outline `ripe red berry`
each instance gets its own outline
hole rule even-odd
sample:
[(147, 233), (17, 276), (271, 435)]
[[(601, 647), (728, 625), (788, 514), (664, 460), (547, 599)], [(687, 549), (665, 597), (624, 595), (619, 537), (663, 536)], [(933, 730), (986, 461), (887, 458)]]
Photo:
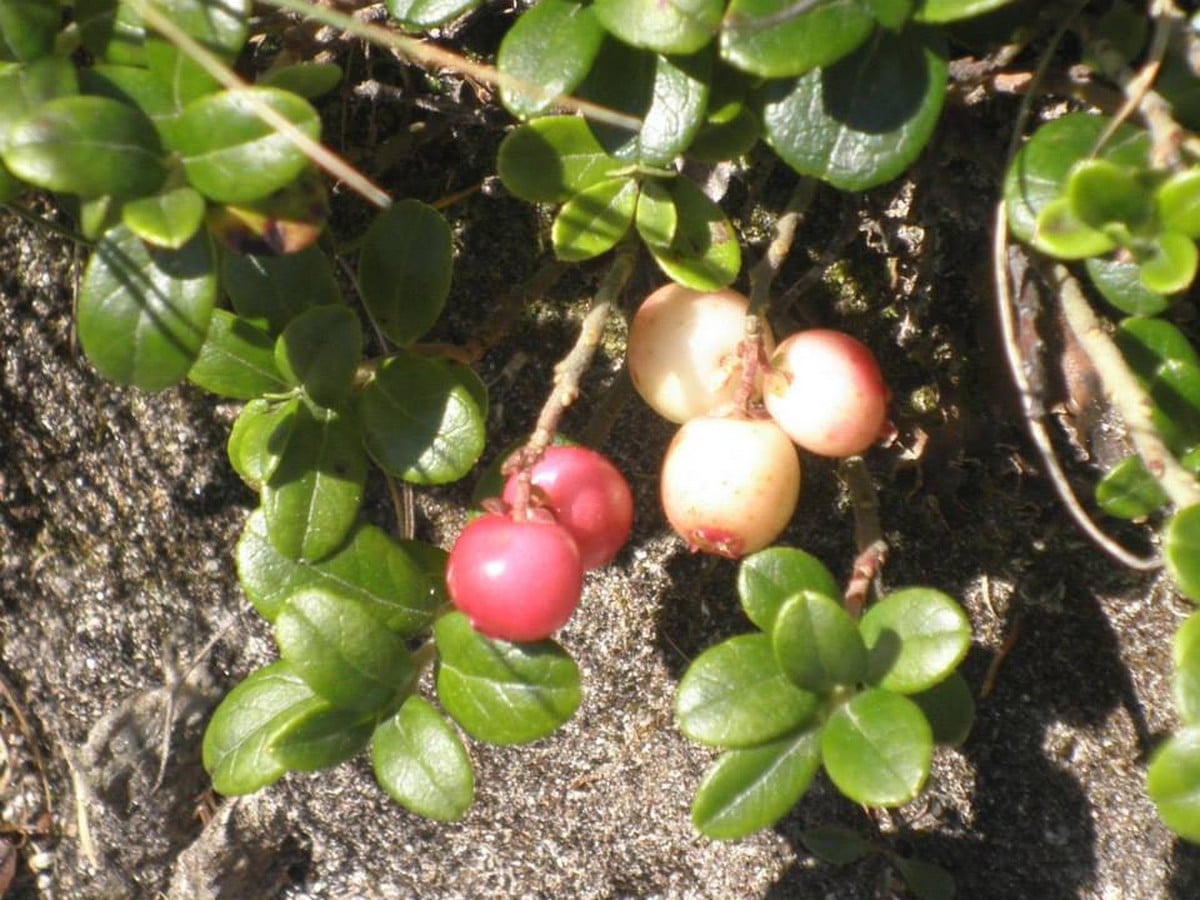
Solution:
[[(535, 499), (553, 512), (558, 522), (576, 542), (584, 569), (595, 569), (610, 562), (629, 538), (633, 519), (633, 500), (628, 484), (617, 468), (604, 456), (587, 448), (575, 446), (550, 446), (531, 471)], [(511, 504), (516, 500), (518, 476), (512, 475), (505, 484), (502, 499)]]
[(486, 513), (471, 521), (459, 536), (448, 558), (445, 581), (451, 602), (469, 617), (474, 627), (486, 636), (512, 641), (529, 642), (547, 638), (567, 622), (579, 602), (584, 574), (577, 546), (566, 530), (556, 523), (534, 519), (518, 521), (504, 514)]

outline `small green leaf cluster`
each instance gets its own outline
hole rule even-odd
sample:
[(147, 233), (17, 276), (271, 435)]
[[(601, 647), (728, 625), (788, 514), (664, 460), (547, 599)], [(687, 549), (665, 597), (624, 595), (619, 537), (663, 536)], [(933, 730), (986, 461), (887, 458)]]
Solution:
[(887, 594), (857, 622), (841, 605), (839, 588), (828, 570), (811, 555), (792, 548), (768, 548), (743, 560), (736, 583), (744, 612), (758, 630), (728, 639), (700, 654), (680, 681), (675, 704), (677, 724), (688, 738), (723, 751), (698, 788), (691, 815), (699, 831), (718, 840), (742, 837), (777, 822), (800, 800), (821, 766), (839, 791), (858, 804), (888, 807), (901, 805), (916, 797), (928, 777), (934, 744), (956, 745), (965, 740), (975, 710), (970, 691), (956, 670), (970, 646), (970, 625), (958, 604), (938, 591), (918, 586)]
[(839, 826), (827, 825), (806, 829), (800, 837), (807, 850), (819, 859), (834, 865), (849, 865), (874, 853), (885, 856), (903, 879), (912, 895), (920, 900), (951, 900), (955, 896), (956, 888), (953, 876), (941, 866), (919, 858), (899, 855), (864, 838), (851, 829)]

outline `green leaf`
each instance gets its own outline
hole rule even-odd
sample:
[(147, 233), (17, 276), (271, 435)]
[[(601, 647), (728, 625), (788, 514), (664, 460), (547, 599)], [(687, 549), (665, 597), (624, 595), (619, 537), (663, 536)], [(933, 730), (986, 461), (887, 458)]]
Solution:
[(1193, 613), (1176, 632), (1172, 640), (1172, 655), (1174, 670), (1172, 678), (1172, 691), (1176, 709), (1182, 722), (1188, 725), (1200, 724), (1200, 613)]
[(777, 612), (790, 597), (805, 591), (833, 598), (841, 597), (841, 589), (826, 567), (815, 557), (799, 549), (787, 547), (772, 547), (746, 557), (740, 565), (737, 578), (737, 589), (744, 612), (753, 623), (765, 632), (771, 633)]
[(716, 33), (724, 10), (722, 0), (605, 0), (596, 0), (594, 7), (598, 18), (607, 30), (625, 43), (667, 54), (686, 54), (698, 50), (709, 42)]
[(79, 82), (74, 65), (68, 60), (53, 55), (27, 64), (10, 66), (0, 71), (0, 150), (4, 146), (12, 126), (51, 100), (76, 95), (79, 91)]
[(444, 554), (415, 541), (398, 542), (376, 526), (361, 524), (353, 531), (344, 547), (330, 557), (314, 563), (291, 559), (280, 554), (268, 539), (265, 517), (260, 509), (249, 516), (236, 549), (237, 572), (241, 586), (258, 613), (270, 622), (274, 622), (288, 597), (311, 588), (355, 601), (385, 627), (405, 638), (427, 631), (441, 602), (438, 592), (442, 584), (444, 563), (435, 572), (427, 574), (414, 551), (421, 547)]
[(214, 394), (235, 399), (250, 400), (267, 393), (286, 391), (287, 385), (274, 362), (274, 342), (265, 327), (222, 309), (216, 309), (210, 322), (206, 338), (197, 358), (186, 376), (190, 382)]
[(822, 759), (827, 773), (840, 792), (855, 802), (868, 806), (893, 807), (903, 805), (916, 797), (928, 776), (933, 746), (931, 729), (919, 707), (908, 698), (880, 688), (873, 688), (859, 694), (833, 712), (826, 724), (821, 741)]
[(82, 70), (79, 74), (80, 87), (83, 93), (105, 97), (140, 109), (155, 126), (161, 140), (165, 143), (169, 142), (170, 129), (182, 108), (172, 98), (167, 84), (149, 70), (136, 66), (104, 64)]
[(688, 157), (702, 162), (715, 163), (735, 159), (749, 153), (761, 136), (762, 130), (758, 117), (744, 103), (738, 102), (714, 111), (710, 100), (709, 114), (687, 150)]
[(875, 18), (882, 27), (898, 32), (907, 22), (912, 14), (914, 3), (920, 0), (867, 0), (870, 9)]
[(420, 31), (428, 30), (451, 21), (465, 14), (479, 5), (480, 0), (386, 0), (387, 9), (393, 18), (409, 29)]
[(49, 3), (44, 0), (0, 0), (0, 54), (5, 58), (27, 61), (50, 55), (54, 49), (55, 39), (62, 25), (62, 12), (57, 3)]
[(696, 793), (692, 808), (692, 820), (697, 830), (708, 837), (721, 840), (737, 839), (772, 825), (789, 812), (807, 790), (820, 764), (820, 730), (814, 729), (794, 733), (755, 747), (724, 752), (706, 774)]
[(1200, 726), (1190, 726), (1175, 733), (1154, 753), (1147, 774), (1147, 792), (1156, 806), (1159, 817), (1172, 830), (1189, 841), (1200, 842)]
[(1200, 366), (1200, 356), (1184, 333), (1176, 326), (1162, 319), (1150, 317), (1128, 317), (1120, 322), (1114, 337), (1119, 349), (1137, 375), (1145, 381), (1153, 380), (1165, 369), (1174, 364), (1190, 366)]
[(1154, 214), (1154, 193), (1137, 178), (1134, 171), (1104, 159), (1094, 158), (1082, 160), (1073, 167), (1067, 179), (1066, 194), (1072, 212), (1080, 221), (1093, 228), (1100, 229), (1110, 222), (1123, 223), (1135, 229), (1145, 225)]
[(859, 47), (875, 31), (875, 20), (867, 0), (834, 0), (811, 7), (797, 15), (789, 15), (795, 0), (731, 0), (720, 34), (720, 52), (724, 60), (744, 71), (768, 78), (777, 78), (801, 75), (813, 69), (830, 65)]
[(975, 709), (974, 697), (965, 679), (957, 672), (953, 672), (947, 678), (930, 688), (908, 697), (920, 707), (931, 727), (935, 744), (955, 747), (960, 746), (968, 737), (973, 724)]
[(332, 767), (351, 758), (367, 746), (375, 724), (373, 718), (352, 710), (338, 709), (322, 700), (315, 700), (302, 713), (294, 718), (270, 739), (266, 751), (289, 770), (312, 771)]
[(268, 70), (260, 79), (259, 84), (296, 94), (307, 99), (315, 99), (332, 91), (340, 82), (343, 74), (341, 67), (334, 63), (299, 62)]
[(1139, 259), (1142, 285), (1148, 290), (1160, 294), (1173, 294), (1187, 289), (1194, 281), (1200, 256), (1195, 243), (1191, 237), (1175, 232), (1164, 232), (1151, 241), (1146, 255)]
[(845, 865), (863, 858), (873, 851), (873, 844), (853, 830), (845, 827), (829, 825), (810, 828), (802, 832), (801, 839), (807, 850), (823, 861), (836, 865)]
[(961, 607), (951, 597), (930, 588), (914, 587), (892, 592), (868, 610), (859, 623), (860, 630), (869, 652), (868, 681), (885, 689), (905, 694), (924, 691), (947, 677), (963, 659), (970, 647), (971, 635), (970, 623)]
[(524, 744), (547, 736), (571, 718), (581, 699), (579, 670), (575, 662), (559, 644), (549, 640), (533, 643), (513, 643), (490, 639), (473, 630), (464, 614), (455, 612), (440, 617), (435, 626), (435, 638), (440, 657), (436, 681), (440, 703), (467, 733), (479, 740), (498, 745)]
[(635, 134), (626, 128), (593, 121), (590, 126), (602, 146), (612, 157), (646, 166), (666, 166), (686, 148), (703, 123), (711, 78), (712, 54), (708, 51), (684, 57), (669, 57), (635, 49), (611, 40), (603, 45), (588, 75), (577, 90), (578, 96), (641, 120), (642, 126)]
[(571, 198), (562, 208), (555, 219), (552, 230), (552, 241), (556, 257), (566, 261), (580, 261), (592, 258), (610, 250), (625, 235), (632, 223), (638, 198), (638, 184), (633, 178), (615, 178), (595, 184)]
[(144, 65), (144, 43), (145, 33), (141, 18), (132, 4), (115, 0), (77, 0), (74, 4), (74, 15), (84, 47), (96, 57), (106, 62), (140, 66)]
[(342, 545), (356, 521), (366, 477), (366, 462), (355, 423), (346, 416), (331, 412), (316, 414), (304, 404), (299, 404), (282, 448), (280, 461), (262, 486), (262, 505), (272, 546), (285, 557), (314, 561), (330, 555)]
[[(159, 11), (170, 19), (173, 25), (225, 63), (232, 64), (247, 40), (251, 0), (221, 0), (215, 4), (212, 0), (156, 0)], [(180, 108), (195, 99), (216, 90), (219, 84), (218, 80), (171, 40), (152, 31), (147, 31), (144, 45), (146, 62), (150, 70), (169, 86), (171, 96)]]
[(682, 733), (693, 741), (719, 747), (744, 747), (762, 743), (810, 723), (816, 711), (817, 699), (813, 694), (798, 688), (787, 678), (777, 663), (768, 636), (756, 633), (734, 637), (706, 650), (692, 662), (680, 682), (675, 701), (675, 718)]
[(1047, 202), (1037, 217), (1032, 242), (1033, 246), (1045, 253), (1062, 259), (1077, 260), (1106, 253), (1116, 247), (1118, 242), (1106, 232), (1090, 227), (1076, 216), (1070, 199), (1066, 196)]
[(635, 217), (636, 226), (639, 236), (648, 244), (669, 248), (677, 232), (678, 224), (678, 213), (669, 190), (657, 179), (648, 179), (643, 182), (638, 196)]
[(163, 389), (183, 379), (203, 346), (216, 298), (216, 280), (207, 236), (200, 234), (181, 250), (152, 249), (122, 225), (108, 231), (96, 246), (84, 272), (77, 309), (77, 327), (82, 348), (98, 371), (109, 380), (151, 391)]
[(257, 492), (278, 466), (296, 421), (298, 409), (302, 402), (298, 397), (287, 402), (279, 403), (260, 398), (252, 400), (245, 405), (234, 422), (227, 444), (227, 454), (234, 469), (248, 486)]
[(310, 709), (315, 697), (310, 688), (281, 661), (252, 673), (229, 692), (216, 709), (205, 732), (202, 748), (203, 766), (212, 778), (213, 788), (220, 793), (231, 796), (251, 793), (279, 779), (287, 769), (268, 750), (269, 742), (294, 719)]
[(973, 17), (1000, 8), (1013, 0), (919, 0), (913, 18), (917, 21), (932, 23), (943, 23)]
[(1200, 602), (1200, 505), (1193, 505), (1177, 512), (1167, 525), (1164, 543), (1164, 556), (1167, 568), (1182, 593), (1194, 601)]
[(1157, 189), (1156, 200), (1159, 219), (1164, 230), (1182, 233), (1194, 239), (1200, 237), (1200, 167), (1194, 167), (1186, 171), (1176, 174), (1171, 177)]
[[(1079, 112), (1072, 113), (1042, 125), (1014, 157), (1005, 176), (1004, 191), (1009, 226), (1015, 236), (1027, 243), (1034, 241), (1038, 218), (1045, 206), (1061, 197), (1073, 166), (1080, 160), (1090, 156), (1110, 121), (1106, 118)], [(1126, 167), (1140, 167), (1147, 163), (1149, 139), (1145, 131), (1123, 124), (1102, 151), (1102, 158)]]
[(923, 860), (896, 856), (892, 860), (916, 900), (951, 900), (955, 896), (956, 888), (953, 876), (944, 868), (936, 864)]
[(246, 203), (266, 196), (283, 187), (300, 175), (307, 165), (307, 157), (287, 137), (259, 118), (256, 108), (266, 107), (283, 117), (309, 138), (319, 139), (320, 121), (317, 113), (304, 99), (290, 93), (270, 87), (251, 87), (205, 95), (187, 105), (171, 130), (174, 149), (180, 154), (189, 182), (205, 196), (220, 203)]
[(1115, 517), (1130, 520), (1142, 519), (1163, 507), (1168, 501), (1168, 497), (1159, 483), (1147, 470), (1139, 456), (1132, 455), (1125, 458), (1105, 474), (1096, 486), (1096, 499), (1099, 506), (1104, 512)]
[(814, 70), (794, 81), (779, 82), (769, 86), (763, 116), (767, 142), (786, 163), (802, 174), (818, 177), (843, 190), (863, 190), (890, 181), (916, 159), (937, 124), (945, 94), (947, 70), (945, 41), (940, 34), (909, 29), (903, 36), (878, 31), (875, 38), (828, 68)]
[(415, 484), (443, 484), (459, 479), (468, 473), (483, 451), (485, 438), (484, 423), (486, 410), (481, 406), (480, 397), (485, 395), (484, 388), (472, 371), (463, 366), (440, 360), (399, 354), (384, 359), (373, 380), (362, 390), (358, 407), (364, 443), (375, 462), (388, 473)]
[(138, 109), (104, 97), (82, 96), (65, 96), (45, 102), (9, 128), (2, 161), (14, 175), (38, 187), (88, 198), (111, 194), (117, 197), (134, 197), (154, 192), (163, 183), (166, 174), (162, 147), (153, 123)]
[(450, 289), (453, 269), (452, 235), (444, 217), (434, 209), (416, 200), (405, 200), (394, 204), (375, 218), (365, 236), (358, 264), (358, 277), (365, 304), (372, 318), (388, 338), (402, 346), (410, 345), (430, 329), (441, 313)]
[(247, 318), (265, 320), (271, 332), (278, 334), (297, 314), (314, 307), (342, 302), (342, 296), (327, 255), (315, 245), (299, 252), (275, 257), (223, 253), (221, 263), (221, 282), (238, 314)]
[(1164, 311), (1170, 306), (1171, 300), (1146, 288), (1141, 281), (1141, 266), (1120, 254), (1115, 258), (1089, 257), (1085, 264), (1089, 277), (1104, 298), (1118, 310), (1128, 315), (1141, 316), (1154, 316)]
[(779, 610), (772, 624), (771, 639), (775, 658), (783, 672), (802, 690), (825, 695), (838, 685), (855, 685), (863, 679), (867, 670), (867, 651), (855, 620), (835, 601), (820, 593), (802, 591), (787, 600)]
[(502, 41), (497, 56), (497, 67), (503, 74), (543, 89), (543, 94), (526, 93), (505, 83), (500, 88), (500, 100), (514, 116), (525, 118), (541, 113), (553, 105), (556, 96), (568, 94), (578, 86), (591, 67), (605, 34), (591, 7), (569, 0), (542, 0), (519, 16)]
[(498, 152), (497, 171), (504, 185), (515, 197), (531, 202), (561, 202), (597, 183), (611, 177), (613, 173), (624, 167), (623, 163), (609, 156), (584, 120), (574, 116), (552, 116), (534, 120), (515, 129), (502, 142)]
[(289, 597), (282, 606), (274, 622), (274, 631), (281, 657), (316, 693), (335, 707), (363, 712), (376, 712), (403, 691), (410, 689), (417, 673), (403, 638), (386, 628), (361, 604), (347, 597), (318, 588), (307, 588)]
[(668, 189), (677, 211), (678, 224), (674, 240), (668, 248), (649, 243), (648, 248), (659, 266), (671, 279), (687, 287), (701, 291), (717, 290), (730, 284), (737, 275), (741, 265), (740, 248), (735, 230), (718, 205), (712, 201), (689, 179), (681, 177), (671, 180)]
[(471, 761), (457, 733), (429, 702), (417, 695), (407, 699), (399, 711), (376, 729), (372, 743), (372, 759), (377, 781), (395, 801), (418, 815), (442, 821), (453, 821), (461, 817), (472, 804), (474, 797), (474, 779)]
[(205, 201), (194, 189), (184, 186), (127, 202), (121, 208), (122, 222), (143, 240), (154, 245), (171, 249), (179, 249), (195, 235), (203, 223), (205, 210)]
[(346, 306), (340, 304), (317, 307), (305, 311), (291, 320), (275, 343), (274, 358), (279, 371), (289, 383), (300, 385), (315, 404), (328, 408), (337, 408), (349, 397), (362, 352), (362, 332), (358, 317)]

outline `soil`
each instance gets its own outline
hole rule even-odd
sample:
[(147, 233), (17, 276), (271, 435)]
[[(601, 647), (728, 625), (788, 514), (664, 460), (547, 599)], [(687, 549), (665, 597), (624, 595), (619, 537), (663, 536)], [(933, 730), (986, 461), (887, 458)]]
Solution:
[[(1147, 756), (1175, 723), (1170, 694), (1170, 637), (1190, 608), (1160, 576), (1127, 572), (1087, 541), (1062, 510), (1030, 446), (994, 334), (987, 234), (1011, 104), (993, 100), (947, 108), (939, 138), (906, 178), (860, 196), (820, 190), (777, 283), (776, 330), (817, 323), (854, 332), (875, 348), (892, 386), (899, 441), (868, 454), (889, 549), (885, 584), (929, 584), (961, 599), (975, 631), (964, 673), (979, 696), (975, 728), (962, 749), (938, 751), (927, 792), (904, 809), (870, 814), (839, 798), (823, 778), (776, 828), (727, 844), (698, 837), (688, 820), (691, 797), (714, 753), (685, 741), (672, 724), (673, 687), (690, 659), (724, 637), (749, 629), (733, 594), (735, 563), (691, 554), (667, 530), (656, 501), (656, 469), (673, 430), (633, 398), (621, 370), (619, 320), (563, 427), (589, 436), (629, 474), (639, 503), (634, 539), (611, 567), (589, 576), (582, 608), (560, 637), (583, 669), (585, 700), (572, 722), (551, 737), (524, 748), (472, 747), (478, 800), (458, 824), (422, 821), (387, 800), (362, 756), (329, 772), (292, 776), (240, 800), (212, 796), (198, 754), (209, 712), (236, 680), (275, 657), (269, 629), (239, 592), (231, 549), (255, 500), (224, 461), (224, 443), (237, 407), (185, 386), (149, 396), (101, 381), (76, 348), (71, 313), (82, 252), (47, 226), (0, 215), (0, 882), (12, 897), (329, 898), (864, 898), (906, 896), (887, 854), (916, 857), (948, 868), (964, 898), (1163, 898), (1200, 897), (1200, 854), (1160, 825), (1143, 789)], [(448, 78), (431, 87), (389, 60), (346, 49), (349, 87), (325, 109), (327, 136), (395, 195), (435, 201), (487, 179), (507, 118), (472, 87)], [(447, 208), (459, 243), (455, 287), (436, 339), (460, 344), (495, 319), (499, 298), (538, 267), (542, 218), (492, 185)], [(490, 447), (501, 448), (530, 428), (602, 266), (570, 270), (547, 296), (532, 301), (478, 367), (491, 392)], [(804, 498), (783, 542), (809, 550), (844, 578), (854, 554), (851, 512), (832, 465), (806, 457)], [(755, 249), (795, 180), (765, 152), (731, 174), (724, 202)], [(417, 536), (447, 547), (464, 521), (472, 480), (416, 494)], [(806, 827), (840, 823), (875, 839), (886, 852), (842, 868), (816, 861), (800, 839)], [(359, 232), (368, 215), (354, 198), (335, 195), (335, 227)], [(486, 16), (455, 40), (467, 48), (493, 40), (496, 21)], [(368, 517), (394, 528), (382, 481), (373, 481)], [(1083, 488), (1094, 473), (1081, 448), (1061, 446)], [(644, 260), (628, 299), (660, 278)], [(69, 225), (46, 201), (34, 202), (37, 215)], [(1153, 540), (1131, 528), (1119, 536), (1146, 549)]]

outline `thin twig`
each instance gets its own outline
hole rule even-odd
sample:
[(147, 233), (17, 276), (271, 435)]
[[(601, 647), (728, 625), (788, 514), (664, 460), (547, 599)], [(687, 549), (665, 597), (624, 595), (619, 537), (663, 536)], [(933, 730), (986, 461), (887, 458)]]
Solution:
[(861, 457), (853, 456), (841, 461), (838, 472), (848, 490), (854, 517), (855, 543), (858, 551), (844, 595), (844, 607), (853, 617), (858, 618), (864, 609), (872, 585), (879, 575), (890, 548), (883, 536), (878, 513), (879, 507), (877, 494), (870, 473)]

